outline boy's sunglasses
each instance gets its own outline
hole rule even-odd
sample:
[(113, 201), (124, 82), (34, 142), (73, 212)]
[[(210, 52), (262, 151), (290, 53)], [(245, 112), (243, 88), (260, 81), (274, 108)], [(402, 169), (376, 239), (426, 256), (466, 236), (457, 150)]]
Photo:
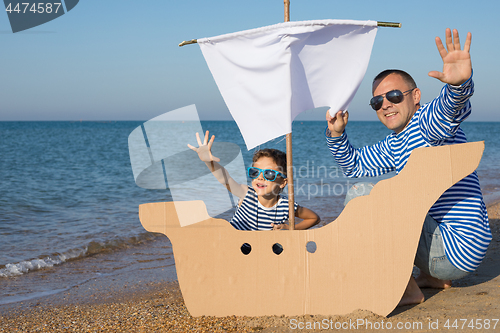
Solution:
[(402, 93), (400, 90), (393, 90), (388, 92), (384, 95), (379, 95), (375, 96), (370, 100), (370, 104), (372, 108), (376, 111), (377, 111), (382, 107), (384, 96), (390, 102), (394, 104), (397, 104), (402, 102), (404, 98), (404, 95), (412, 91), (417, 88), (413, 88)]
[(270, 169), (261, 169), (254, 167), (249, 167), (247, 170), (248, 177), (252, 179), (254, 179), (258, 178), (261, 173), (262, 173), (265, 180), (270, 181), (275, 181), (278, 175), (286, 180), (286, 176), (282, 173), (281, 172)]

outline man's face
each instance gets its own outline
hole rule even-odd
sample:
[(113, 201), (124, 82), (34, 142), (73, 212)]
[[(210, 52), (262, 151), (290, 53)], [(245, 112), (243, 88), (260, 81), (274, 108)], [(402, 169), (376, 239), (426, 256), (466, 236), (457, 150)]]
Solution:
[(392, 103), (385, 98), (386, 93), (393, 90), (399, 90), (402, 92), (412, 89), (403, 79), (400, 75), (393, 73), (381, 80), (374, 82), (373, 96), (384, 95), (382, 107), (376, 112), (379, 119), (386, 127), (395, 132), (399, 133), (406, 127), (414, 113), (418, 110), (420, 99), (420, 90), (417, 88), (405, 94), (402, 102), (396, 104)]

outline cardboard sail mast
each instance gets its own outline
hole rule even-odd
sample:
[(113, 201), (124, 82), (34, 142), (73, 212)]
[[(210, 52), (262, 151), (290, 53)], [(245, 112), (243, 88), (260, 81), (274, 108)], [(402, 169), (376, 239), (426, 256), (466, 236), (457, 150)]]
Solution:
[(286, 13), (284, 23), (213, 37), (197, 40), (204, 57), (225, 102), (240, 130), (249, 149), (286, 134), (288, 191), (289, 203), (290, 229), (294, 229), (295, 224), (292, 143), (292, 124), (295, 117), (306, 110), (327, 106), (335, 110), (347, 109), (363, 78), (367, 68), (378, 25), (376, 21), (325, 20), (290, 22)]
[(179, 46), (197, 42), (222, 95), (242, 134), (248, 149), (252, 148), (282, 135), (286, 135), (288, 185), (290, 229), (295, 229), (292, 138), (292, 120), (301, 112), (323, 106), (327, 106), (334, 110), (346, 110), (358, 88), (366, 70), (378, 26), (400, 27), (400, 23), (342, 20), (325, 20), (296, 22), (290, 23), (290, 0), (284, 0), (284, 23), (215, 37), (182, 42)]
[[(287, 178), (289, 206), (289, 229), (294, 231), (295, 227), (295, 213), (294, 204), (295, 200), (294, 189), (293, 159), (293, 153), (292, 136), (291, 132), (286, 134), (286, 147), (287, 169)], [(290, 19), (290, 0), (284, 0), (284, 21), (289, 23)]]

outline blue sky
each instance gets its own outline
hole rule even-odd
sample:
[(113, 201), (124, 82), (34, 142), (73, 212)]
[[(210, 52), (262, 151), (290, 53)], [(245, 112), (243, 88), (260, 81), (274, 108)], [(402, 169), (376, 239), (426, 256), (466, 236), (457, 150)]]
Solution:
[[(222, 0), (205, 1), (183, 0), (118, 1), (82, 0), (73, 10), (55, 20), (23, 32), (12, 34), (6, 13), (0, 13), (0, 121), (15, 120), (147, 120), (171, 110), (195, 103), (203, 120), (232, 119), (220, 95), (197, 45), (178, 47), (179, 42), (194, 38), (208, 37), (283, 22), (283, 0), (256, 0), (250, 1)], [(471, 50), (476, 90), (473, 100), (473, 113), (469, 119), (473, 121), (500, 121), (496, 98), (499, 94), (496, 86), (500, 73), (497, 59), (499, 52), (497, 15), (500, 11), (500, 2), (494, 1), (475, 2), (467, 1), (367, 1), (291, 0), (291, 21), (319, 19), (351, 19), (402, 22), (402, 28), (379, 28), (366, 76), (350, 108), (350, 120), (378, 120), (368, 104), (371, 95), (370, 80), (379, 72), (387, 68), (400, 68), (412, 74), (423, 93), (422, 101), (427, 102), (438, 94), (442, 83), (426, 75), (431, 70), (441, 70), (442, 63), (434, 43), (435, 35), (444, 38), (445, 27), (457, 28), (464, 40), (468, 30), (473, 34)], [(324, 119), (324, 113), (310, 112), (302, 115), (302, 119)]]

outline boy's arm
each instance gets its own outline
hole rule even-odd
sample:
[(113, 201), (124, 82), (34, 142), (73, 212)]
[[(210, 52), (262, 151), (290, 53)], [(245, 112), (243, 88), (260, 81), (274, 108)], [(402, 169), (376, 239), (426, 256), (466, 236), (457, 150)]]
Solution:
[(241, 199), (244, 198), (248, 190), (248, 185), (244, 184), (240, 184), (233, 179), (225, 168), (215, 161), (206, 162), (205, 163), (209, 169), (218, 181), (223, 185), (232, 193)]
[(225, 168), (218, 163), (220, 159), (212, 155), (211, 148), (215, 138), (215, 136), (210, 137), (212, 138), (208, 142), (209, 132), (207, 129), (204, 139), (203, 143), (202, 143), (198, 132), (196, 135), (199, 147), (197, 148), (189, 144), (188, 145), (189, 148), (198, 153), (200, 160), (204, 162), (215, 177), (220, 183), (226, 187), (229, 191), (235, 195), (240, 198), (244, 198), (248, 190), (248, 186), (245, 184), (240, 184), (233, 179), (229, 174)]
[(320, 218), (316, 213), (309, 209), (301, 206), (298, 206), (297, 210), (295, 212), (295, 216), (304, 220), (300, 222), (295, 225), (295, 230), (303, 230), (308, 229), (315, 225), (316, 225), (320, 222)]
[[(303, 230), (308, 229), (320, 222), (320, 217), (316, 213), (311, 210), (297, 205), (297, 209), (295, 211), (295, 217), (296, 217), (304, 220), (295, 224), (295, 230)], [(289, 224), (273, 224), (273, 230), (289, 230)]]

